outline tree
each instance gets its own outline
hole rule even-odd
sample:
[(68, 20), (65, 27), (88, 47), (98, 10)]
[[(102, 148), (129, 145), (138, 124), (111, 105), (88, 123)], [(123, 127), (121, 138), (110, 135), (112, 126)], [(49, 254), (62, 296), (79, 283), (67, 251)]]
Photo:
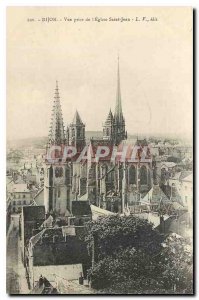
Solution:
[(173, 286), (176, 292), (191, 293), (193, 292), (193, 271), (192, 250), (190, 245), (187, 245), (186, 241), (181, 237), (175, 234), (171, 234), (165, 241), (163, 249), (161, 252), (161, 256), (164, 263), (164, 270), (163, 274), (165, 285), (166, 287)]
[(100, 290), (104, 290), (110, 289), (118, 294), (122, 287), (122, 291), (128, 293), (133, 290), (135, 291), (136, 285), (142, 291), (152, 283), (150, 282), (158, 282), (157, 279), (159, 275), (162, 271), (162, 266), (155, 261), (151, 256), (144, 251), (133, 248), (127, 248), (126, 250), (122, 250), (115, 252), (113, 256), (108, 256), (94, 264), (90, 271), (90, 276), (92, 281), (92, 285), (95, 289)]
[(184, 293), (192, 293), (192, 261), (190, 252), (185, 251), (186, 242), (181, 239), (169, 236), (166, 240), (159, 232), (154, 229), (152, 224), (144, 220), (131, 215), (129, 216), (109, 216), (87, 223), (86, 228), (86, 234), (84, 237), (87, 243), (90, 253), (94, 254), (94, 262), (89, 271), (89, 276), (92, 283), (92, 287), (99, 291), (97, 293), (120, 294), (157, 294), (163, 293), (167, 294)]
[(110, 215), (112, 216), (98, 218), (97, 221), (91, 221), (87, 223), (86, 228), (86, 235), (85, 239), (88, 245), (88, 248), (91, 249), (93, 244), (93, 240), (95, 239), (95, 260), (97, 261), (115, 253), (120, 250), (130, 247), (137, 249), (145, 249), (149, 253), (156, 253), (160, 251), (161, 245), (162, 237), (158, 231), (153, 229), (153, 224), (148, 222), (148, 221), (131, 215), (129, 216), (124, 216)]

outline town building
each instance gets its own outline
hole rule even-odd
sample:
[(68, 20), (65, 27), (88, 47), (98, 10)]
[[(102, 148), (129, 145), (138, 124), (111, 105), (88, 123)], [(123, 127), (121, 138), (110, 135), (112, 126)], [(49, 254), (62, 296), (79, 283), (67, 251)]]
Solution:
[(55, 276), (61, 278), (69, 280), (78, 280), (82, 273), (86, 278), (86, 270), (88, 269), (90, 262), (86, 245), (79, 237), (83, 229), (83, 226), (61, 226), (63, 227), (46, 228), (42, 230), (35, 235), (30, 238), (28, 246), (26, 253), (26, 266), (29, 278), (29, 281), (31, 289), (35, 287), (41, 275), (47, 278), (53, 285), (56, 283)]
[(31, 205), (33, 200), (34, 192), (28, 188), (27, 184), (25, 183), (16, 183), (12, 185), (12, 190), (11, 188), (10, 193), (11, 209), (12, 213), (17, 213), (21, 212), (23, 206)]
[(25, 252), (27, 249), (27, 245), (28, 247), (29, 240), (34, 234), (34, 230), (37, 230), (42, 224), (45, 220), (46, 216), (45, 215), (45, 210), (44, 206), (25, 206), (21, 208), (23, 209), (22, 210), (20, 222), (20, 228), (21, 242), (22, 258), (25, 265)]

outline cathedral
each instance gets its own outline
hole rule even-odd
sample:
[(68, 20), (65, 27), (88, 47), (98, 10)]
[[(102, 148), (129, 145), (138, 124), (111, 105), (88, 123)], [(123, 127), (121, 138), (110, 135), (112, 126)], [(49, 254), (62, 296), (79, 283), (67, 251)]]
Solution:
[[(65, 128), (63, 118), (59, 93), (58, 82), (56, 84), (49, 135), (46, 153), (50, 148), (58, 146), (62, 149), (66, 146), (72, 146), (76, 148), (77, 152), (74, 157), (63, 159), (63, 150), (55, 152), (56, 159), (53, 161), (45, 160), (44, 191), (44, 202), (46, 213), (55, 213), (58, 215), (63, 216), (71, 212), (72, 201), (86, 201), (98, 207), (117, 213), (124, 213), (125, 209), (140, 203), (141, 199), (146, 195), (151, 188), (153, 183), (153, 178), (152, 163), (150, 159), (144, 161), (140, 160), (139, 151), (136, 153), (138, 159), (134, 161), (130, 161), (125, 158), (124, 161), (119, 160), (116, 155), (115, 159), (111, 159), (111, 154), (100, 158), (99, 161), (91, 162), (85, 159), (78, 161), (77, 157), (87, 145), (92, 157), (95, 155), (98, 147), (108, 146), (110, 150), (116, 149), (119, 155), (125, 145), (135, 144), (141, 149), (148, 146), (145, 140), (138, 140), (134, 142), (128, 139), (127, 134), (125, 120), (122, 110), (122, 106), (120, 80), (119, 59), (118, 60), (116, 96), (116, 102), (114, 114), (110, 109), (103, 125), (102, 139), (92, 138), (88, 141), (86, 141), (85, 125), (77, 110), (71, 123)], [(150, 152), (148, 148), (146, 156), (150, 158)]]

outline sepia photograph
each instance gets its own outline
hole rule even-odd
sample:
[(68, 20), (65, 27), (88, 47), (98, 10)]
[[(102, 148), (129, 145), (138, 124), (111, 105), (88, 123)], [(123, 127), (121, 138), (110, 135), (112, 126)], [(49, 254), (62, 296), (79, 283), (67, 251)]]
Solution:
[(194, 295), (193, 260), (193, 30), (193, 8), (184, 6), (169, 7), (109, 6), (9, 6), (6, 10), (6, 213), (6, 292), (10, 295), (84, 295)]

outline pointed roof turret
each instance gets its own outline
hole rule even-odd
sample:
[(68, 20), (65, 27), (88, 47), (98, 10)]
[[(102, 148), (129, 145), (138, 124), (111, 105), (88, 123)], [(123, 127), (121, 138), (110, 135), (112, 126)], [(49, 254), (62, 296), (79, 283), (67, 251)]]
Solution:
[(105, 122), (105, 126), (106, 125), (112, 124), (113, 120), (113, 115), (111, 109), (110, 109), (109, 113)]
[(65, 139), (65, 135), (63, 119), (61, 106), (60, 101), (59, 90), (58, 85), (58, 81), (56, 81), (56, 85), (54, 99), (53, 107), (52, 112), (50, 128), (49, 133), (49, 143), (57, 145), (64, 144), (66, 140)]
[(114, 117), (116, 122), (120, 122), (124, 120), (122, 111), (121, 94), (120, 81), (120, 77), (119, 60), (119, 55), (118, 57), (118, 62), (117, 79), (117, 84), (116, 101), (115, 112)]
[(76, 110), (72, 123), (74, 125), (83, 125), (83, 123), (79, 114), (77, 110)]

